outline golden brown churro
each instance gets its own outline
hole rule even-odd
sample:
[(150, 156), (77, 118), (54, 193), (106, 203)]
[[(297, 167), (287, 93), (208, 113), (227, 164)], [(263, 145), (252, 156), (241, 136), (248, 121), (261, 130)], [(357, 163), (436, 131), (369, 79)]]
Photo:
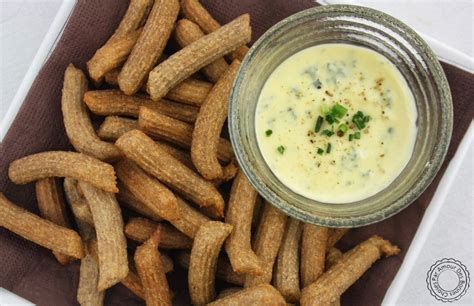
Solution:
[(96, 231), (98, 245), (99, 271), (100, 269), (98, 287), (100, 291), (109, 288), (123, 279), (128, 273), (128, 266), (126, 240), (123, 231), (124, 227), (120, 209), (114, 194), (96, 188), (90, 184), (80, 181), (78, 185), (87, 201), (92, 214)]
[[(210, 33), (215, 31), (221, 27), (221, 26), (197, 0), (181, 0), (181, 7), (184, 14), (187, 18), (196, 23), (201, 27), (206, 34)], [(243, 45), (230, 53), (231, 60), (237, 59), (242, 61), (248, 51), (248, 46)]]
[[(197, 24), (187, 19), (182, 19), (177, 22), (176, 27), (174, 32), (174, 36), (176, 40), (181, 47), (184, 47), (201, 38), (205, 35)], [(223, 57), (220, 57), (206, 66), (202, 67), (202, 71), (207, 78), (211, 81), (215, 83), (225, 72), (229, 67), (229, 66)]]
[[(139, 116), (139, 125), (141, 130), (150, 135), (174, 144), (182, 148), (189, 149), (191, 148), (193, 129), (191, 125), (162, 114), (147, 107), (140, 107)], [(232, 147), (230, 143), (227, 139), (220, 138), (218, 143), (217, 154), (218, 159), (224, 162), (228, 162), (232, 160), (234, 156)]]
[(327, 247), (327, 251), (335, 245), (349, 230), (348, 228), (331, 228), (333, 229), (329, 229), (328, 234)]
[(215, 276), (219, 254), (223, 243), (232, 230), (232, 226), (218, 221), (210, 221), (201, 226), (196, 235), (192, 247), (188, 275), (188, 283), (191, 300), (193, 305), (204, 305), (212, 301), (215, 297)]
[(93, 257), (89, 253), (83, 258), (81, 260), (79, 276), (79, 281), (77, 293), (77, 300), (80, 305), (103, 305), (103, 302), (105, 291), (98, 291), (97, 286), (99, 275), (99, 267), (97, 263)]
[(180, 214), (181, 218), (170, 223), (174, 226), (180, 231), (189, 237), (194, 238), (201, 225), (211, 220), (203, 214), (192, 207), (182, 199), (179, 197), (177, 197)]
[(275, 288), (268, 284), (261, 284), (244, 289), (208, 304), (208, 306), (231, 306), (250, 305), (273, 306), (285, 306), (287, 305), (282, 295)]
[(105, 191), (112, 192), (117, 192), (115, 172), (112, 166), (87, 155), (81, 153), (60, 151), (50, 151), (30, 155), (14, 161), (10, 164), (9, 171), (9, 176), (12, 181), (17, 184), (24, 184), (44, 178), (51, 177), (68, 177), (87, 182)]
[(183, 103), (198, 106), (202, 104), (213, 85), (211, 83), (195, 79), (189, 78), (184, 80), (169, 91), (165, 97), (166, 98)]
[(103, 122), (98, 129), (97, 134), (101, 139), (108, 141), (114, 141), (127, 132), (134, 129), (138, 129), (138, 121), (133, 119), (126, 118), (115, 116), (107, 116)]
[(155, 0), (153, 6), (140, 36), (123, 67), (118, 77), (118, 82), (121, 90), (129, 95), (133, 94), (138, 91), (148, 73), (156, 63), (164, 48), (173, 29), (179, 10), (179, 5), (178, 0)]
[[(150, 220), (143, 218), (136, 217), (129, 220), (125, 227), (125, 234), (127, 238), (140, 242), (146, 241), (157, 228), (158, 224)], [(161, 237), (159, 247), (166, 249), (190, 249), (192, 246), (192, 240), (173, 227), (164, 223), (159, 226), (161, 226)]]
[[(244, 282), (245, 275), (235, 273), (232, 268), (230, 263), (226, 257), (220, 256), (217, 263), (216, 277), (225, 281), (231, 284), (242, 286)], [(178, 254), (177, 259), (178, 263), (182, 268), (189, 269), (190, 254), (189, 251), (183, 251)]]
[(102, 47), (97, 50), (93, 56), (87, 63), (87, 69), (92, 80), (96, 82), (100, 82), (106, 73), (123, 64), (132, 50), (142, 30), (143, 29), (137, 29), (137, 30), (113, 39), (109, 39)]
[(66, 199), (73, 213), (78, 229), (80, 235), (84, 241), (91, 239), (95, 234), (94, 224), (92, 215), (90, 211), (89, 206), (86, 200), (79, 192), (77, 186), (77, 181), (73, 179), (65, 178), (63, 186), (64, 188)]
[(253, 246), (262, 266), (263, 273), (258, 275), (253, 275), (247, 274), (245, 280), (244, 287), (249, 287), (264, 283), (270, 284), (272, 278), (273, 268), (284, 233), (287, 216), (270, 204), (266, 202), (255, 238)]
[(147, 306), (160, 305), (172, 305), (171, 299), (171, 295), (161, 257), (158, 248), (160, 237), (160, 229), (158, 228), (146, 242), (137, 248), (134, 257), (135, 265), (142, 282), (145, 299)]
[(324, 271), (324, 267), (328, 232), (328, 228), (310, 224), (304, 224), (301, 245), (301, 277), (302, 287), (305, 287), (314, 282)]
[(53, 251), (76, 258), (82, 258), (84, 255), (83, 245), (80, 236), (73, 230), (57, 225), (30, 212), (12, 203), (0, 191), (0, 226), (5, 228), (24, 238)]
[(138, 200), (120, 181), (118, 185), (120, 190), (118, 194), (117, 193), (117, 198), (121, 205), (155, 221), (162, 221), (163, 219), (157, 214), (153, 211), (149, 209), (146, 205), (139, 200)]
[(76, 68), (70, 63), (65, 72), (62, 93), (61, 105), (66, 133), (71, 143), (77, 151), (93, 156), (101, 160), (112, 160), (116, 159), (120, 156), (120, 152), (113, 144), (102, 141), (96, 134), (86, 109), (83, 99), (84, 93), (87, 89), (87, 81), (81, 70)]
[(240, 46), (250, 41), (251, 36), (250, 19), (248, 13), (239, 17), (215, 31), (190, 44), (174, 54), (156, 67), (150, 72), (147, 87), (149, 93), (153, 100), (158, 100), (166, 95), (169, 90), (198, 70)]
[(88, 107), (93, 113), (104, 116), (113, 115), (120, 115), (138, 117), (139, 109), (140, 106), (146, 106), (175, 119), (187, 122), (194, 122), (197, 116), (198, 110), (196, 107), (170, 101), (162, 99), (156, 102), (143, 95), (139, 95), (129, 96), (124, 94), (119, 90), (110, 89), (112, 90), (103, 90), (87, 91), (84, 95), (84, 100)]
[(274, 285), (283, 296), (287, 302), (295, 303), (299, 300), (300, 294), (299, 265), (300, 267), (299, 248), (303, 228), (303, 224), (298, 220), (290, 217), (287, 224), (285, 233), (279, 252), (274, 275)]
[(240, 170), (233, 182), (226, 214), (225, 218), (225, 222), (233, 226), (233, 230), (226, 242), (225, 248), (235, 272), (239, 273), (252, 274), (257, 275), (263, 272), (259, 259), (251, 247), (251, 225), (254, 208), (258, 195), (256, 191), (252, 186), (243, 172)]
[(222, 76), (212, 89), (199, 111), (198, 117), (196, 120), (192, 136), (191, 155), (194, 164), (202, 176), (209, 180), (222, 179), (224, 171), (217, 158), (218, 144), (223, 125), (227, 117), (228, 101), (231, 87), (239, 68), (240, 62), (234, 61), (229, 68)]
[(111, 39), (117, 38), (132, 32), (140, 27), (144, 24), (153, 4), (153, 0), (130, 0), (128, 8), (120, 23), (114, 33), (111, 37)]
[(123, 135), (117, 140), (116, 144), (123, 152), (127, 157), (137, 163), (143, 169), (157, 178), (161, 181), (201, 206), (214, 206), (219, 214), (223, 215), (224, 205), (224, 200), (213, 184), (207, 181), (188, 168), (164, 150), (157, 146), (154, 141), (139, 130), (134, 130)]
[(116, 166), (117, 175), (126, 188), (142, 203), (149, 209), (164, 219), (169, 221), (173, 221), (180, 218), (176, 197), (174, 195), (169, 189), (157, 180), (149, 175), (136, 164), (129, 160), (121, 160)]
[(301, 306), (318, 305), (329, 305), (339, 299), (340, 295), (345, 291), (370, 268), (373, 263), (383, 255), (388, 256), (398, 254), (400, 250), (397, 246), (392, 245), (389, 241), (385, 240), (376, 235), (361, 243), (351, 250), (343, 255), (339, 261), (313, 283), (302, 290), (300, 302)]
[[(59, 188), (58, 183), (56, 178), (46, 178), (37, 181), (35, 186), (36, 188), (36, 196), (39, 210), (42, 217), (56, 224), (67, 228), (71, 228), (71, 225), (67, 217), (66, 209), (63, 195)], [(57, 260), (62, 264), (66, 264), (75, 259), (74, 258), (52, 251)]]

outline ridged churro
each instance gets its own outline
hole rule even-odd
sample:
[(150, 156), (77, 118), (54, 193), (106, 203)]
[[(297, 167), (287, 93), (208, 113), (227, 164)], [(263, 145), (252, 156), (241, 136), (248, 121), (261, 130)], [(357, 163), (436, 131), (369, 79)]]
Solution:
[(287, 216), (277, 209), (277, 208), (266, 202), (255, 238), (253, 245), (253, 248), (261, 263), (263, 273), (256, 275), (247, 274), (245, 280), (244, 287), (249, 287), (264, 283), (270, 284), (272, 277), (274, 264), (283, 238)]
[(112, 144), (101, 140), (96, 134), (92, 124), (85, 105), (83, 99), (84, 94), (87, 89), (87, 81), (85, 76), (81, 70), (76, 68), (71, 63), (65, 71), (61, 102), (61, 106), (66, 133), (71, 143), (77, 151), (93, 156), (101, 160), (114, 160), (120, 157), (120, 151)]
[(5, 228), (24, 238), (53, 251), (76, 258), (81, 258), (85, 255), (83, 245), (80, 236), (74, 230), (63, 227), (40, 217), (12, 203), (0, 191), (0, 226)]
[(223, 215), (224, 205), (224, 200), (218, 191), (212, 183), (206, 181), (194, 172), (188, 168), (164, 150), (157, 146), (154, 141), (139, 130), (134, 130), (123, 135), (116, 141), (116, 145), (120, 148), (127, 158), (131, 159), (147, 172), (151, 174), (178, 192), (184, 195), (200, 206), (214, 206), (219, 214)]
[(88, 203), (93, 217), (97, 238), (98, 246), (99, 268), (99, 272), (98, 291), (104, 290), (121, 281), (128, 273), (128, 265), (126, 241), (123, 231), (124, 227), (120, 208), (113, 193), (106, 192), (84, 182), (79, 182), (79, 187), (83, 193)]
[(212, 301), (215, 297), (215, 277), (217, 266), (218, 257), (223, 243), (232, 230), (232, 226), (218, 221), (211, 221), (202, 225), (196, 234), (191, 251), (188, 275), (188, 284), (192, 305), (204, 305)]
[(153, 6), (140, 36), (118, 76), (118, 82), (121, 90), (125, 93), (129, 95), (133, 94), (138, 91), (148, 73), (156, 63), (164, 48), (173, 29), (179, 10), (179, 5), (178, 0), (155, 0)]
[(50, 151), (30, 155), (14, 161), (10, 164), (8, 176), (15, 184), (24, 184), (44, 178), (53, 177), (68, 177), (87, 182), (105, 191), (117, 193), (115, 172), (112, 166), (99, 160), (81, 153), (60, 151)]
[(150, 72), (147, 87), (149, 93), (153, 100), (158, 100), (165, 96), (171, 89), (198, 70), (240, 46), (250, 41), (251, 36), (250, 19), (248, 13), (239, 17), (215, 31), (188, 45), (179, 51), (175, 53), (156, 67)]
[(260, 260), (252, 249), (251, 242), (251, 226), (254, 209), (258, 194), (242, 171), (239, 172), (233, 182), (226, 214), (225, 218), (225, 222), (232, 225), (233, 229), (225, 244), (225, 248), (235, 272), (247, 274), (259, 274), (263, 272)]
[(87, 91), (84, 95), (84, 100), (88, 107), (93, 113), (104, 116), (113, 115), (118, 115), (138, 117), (139, 109), (140, 106), (146, 106), (166, 115), (179, 120), (192, 123), (196, 120), (198, 109), (195, 107), (162, 99), (156, 102), (143, 95), (138, 95), (130, 96), (125, 94), (118, 90), (110, 89), (112, 90), (101, 90)]
[(375, 235), (358, 245), (348, 252), (344, 254), (340, 260), (314, 282), (302, 290), (300, 302), (301, 306), (320, 305), (330, 305), (338, 300), (341, 294), (345, 291), (371, 267), (371, 265), (383, 255), (388, 256), (399, 254), (400, 249), (380, 237)]

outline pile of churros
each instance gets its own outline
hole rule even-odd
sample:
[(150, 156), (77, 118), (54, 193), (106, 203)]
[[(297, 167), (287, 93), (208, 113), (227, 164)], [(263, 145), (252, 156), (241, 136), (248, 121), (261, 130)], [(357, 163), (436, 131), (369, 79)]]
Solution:
[[(0, 226), (50, 250), (62, 265), (80, 259), (80, 278), (76, 297), (81, 305), (103, 305), (105, 291), (120, 282), (148, 305), (172, 305), (173, 298), (184, 293), (170, 290), (167, 274), (177, 265), (188, 270), (189, 297), (193, 305), (339, 305), (340, 296), (380, 257), (398, 254), (399, 248), (378, 236), (372, 236), (344, 254), (334, 246), (348, 230), (324, 228), (292, 219), (261, 199), (236, 163), (229, 140), (221, 136), (227, 114), (229, 93), (251, 39), (250, 16), (245, 14), (221, 26), (197, 0), (131, 0), (127, 11), (115, 32), (87, 63), (87, 75), (70, 63), (64, 74), (61, 105), (66, 133), (76, 152), (54, 151), (38, 153), (18, 159), (10, 164), (8, 176), (16, 184), (35, 183), (40, 217), (14, 204), (0, 192)], [(170, 39), (182, 48), (172, 54), (163, 53)], [(93, 126), (90, 113), (105, 117), (97, 131)], [(216, 293), (216, 279), (227, 284), (226, 289)], [(230, 195), (224, 193), (225, 185), (231, 185)]]

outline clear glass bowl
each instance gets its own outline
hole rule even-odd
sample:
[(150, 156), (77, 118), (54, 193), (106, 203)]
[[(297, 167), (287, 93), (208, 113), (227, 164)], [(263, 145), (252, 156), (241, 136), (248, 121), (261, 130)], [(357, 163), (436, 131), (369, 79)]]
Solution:
[[(415, 200), (431, 182), (442, 164), (448, 147), (452, 131), (452, 102), (449, 86), (443, 71), (435, 55), (423, 40), (410, 28), (398, 20), (381, 12), (364, 7), (344, 5), (335, 5), (311, 8), (288, 17), (271, 28), (254, 44), (243, 61), (230, 96), (229, 121), (229, 131), (238, 162), (252, 184), (265, 199), (291, 216), (306, 222), (332, 227), (356, 227), (380, 221), (393, 215), (405, 208)], [(382, 54), (397, 66), (407, 81), (414, 95), (418, 114), (417, 123), (418, 130), (414, 152), (408, 164), (398, 177), (385, 189), (371, 197), (360, 201), (342, 204), (332, 204), (319, 202), (302, 196), (294, 192), (280, 182), (267, 165), (259, 149), (255, 129), (255, 112), (259, 94), (268, 77), (277, 66), (290, 56), (301, 50), (314, 45), (337, 42), (352, 44), (369, 48)]]

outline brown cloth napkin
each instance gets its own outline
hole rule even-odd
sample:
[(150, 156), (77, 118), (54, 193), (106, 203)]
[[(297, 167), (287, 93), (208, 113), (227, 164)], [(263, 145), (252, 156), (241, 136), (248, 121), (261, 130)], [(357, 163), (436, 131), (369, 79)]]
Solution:
[[(34, 192), (34, 185), (17, 186), (10, 182), (7, 175), (10, 162), (25, 155), (48, 150), (71, 150), (64, 130), (60, 106), (60, 101), (63, 73), (70, 62), (84, 70), (85, 63), (113, 32), (125, 11), (128, 1), (106, 0), (94, 1), (78, 0), (56, 48), (47, 61), (34, 82), (14, 122), (0, 147), (0, 190), (10, 199), (33, 212), (38, 213)], [(398, 256), (385, 259), (379, 262), (342, 296), (343, 305), (379, 305), (387, 289), (400, 266), (425, 210), (447, 165), (474, 116), (474, 108), (471, 104), (474, 97), (474, 75), (468, 73), (443, 63), (452, 91), (454, 106), (454, 131), (447, 158), (441, 170), (432, 184), (415, 203), (397, 215), (383, 222), (354, 230), (340, 244), (343, 251), (376, 232), (401, 247), (402, 253)], [(78, 279), (78, 262), (63, 267), (54, 259), (51, 252), (0, 228), (0, 286), (5, 288), (41, 306), (78, 305), (75, 297)], [(292, 14), (315, 5), (312, 0), (230, 0), (222, 1), (202, 0), (202, 2), (220, 22), (225, 23), (243, 13), (251, 13), (254, 40), (275, 23)], [(141, 301), (120, 284), (107, 291), (105, 305), (144, 305)], [(190, 304), (186, 297), (187, 280), (184, 271), (177, 269), (173, 276), (171, 286), (174, 291), (176, 305)]]

